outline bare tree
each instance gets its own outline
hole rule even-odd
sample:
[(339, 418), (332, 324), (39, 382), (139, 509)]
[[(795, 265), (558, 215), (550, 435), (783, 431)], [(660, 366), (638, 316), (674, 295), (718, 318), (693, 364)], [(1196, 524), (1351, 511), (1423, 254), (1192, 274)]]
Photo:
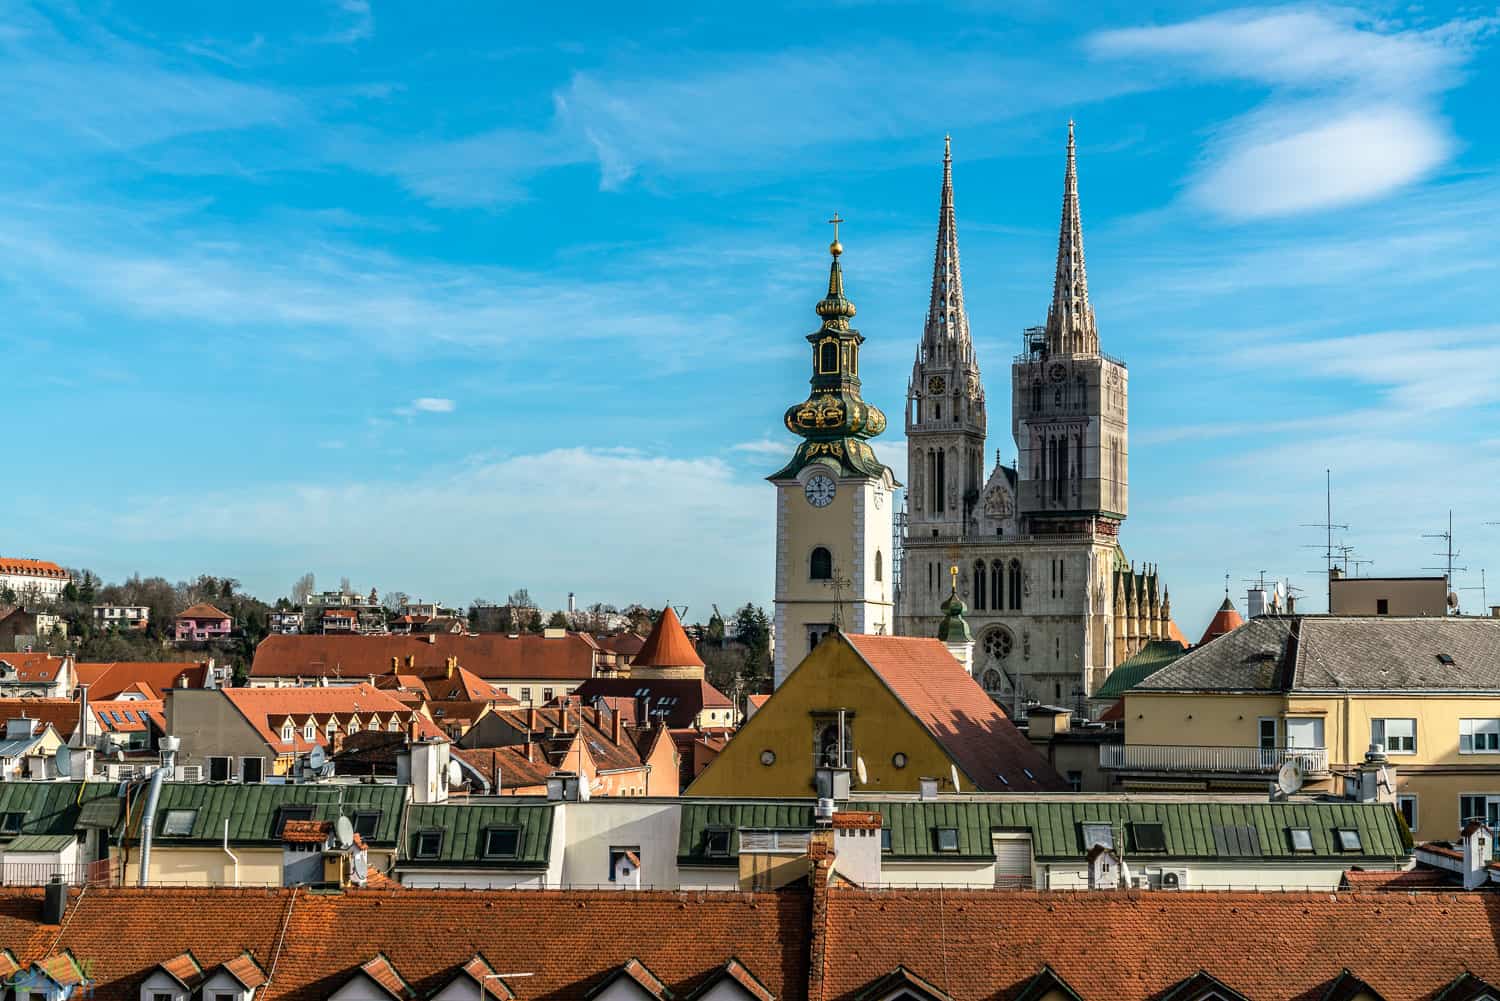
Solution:
[(340, 578), (340, 583), (339, 585), (341, 593), (348, 594), (353, 593), (350, 578), (345, 576)]
[(408, 593), (397, 591), (385, 593), (382, 599), (382, 605), (388, 610), (393, 612), (398, 611), (402, 607), (410, 603), (410, 599)]
[(291, 588), (290, 599), (294, 605), (300, 606), (305, 604), (308, 597), (315, 589), (315, 577), (313, 573), (309, 572), (298, 579)]

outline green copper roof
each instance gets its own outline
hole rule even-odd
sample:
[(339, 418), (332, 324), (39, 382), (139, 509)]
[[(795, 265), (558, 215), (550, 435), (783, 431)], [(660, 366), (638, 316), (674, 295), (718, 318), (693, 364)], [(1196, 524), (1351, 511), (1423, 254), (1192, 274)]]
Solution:
[[(1391, 806), (1380, 804), (1158, 801), (1013, 797), (1003, 800), (851, 801), (844, 810), (879, 812), (890, 833), (890, 858), (921, 860), (993, 858), (993, 831), (1026, 831), (1032, 835), (1034, 856), (1040, 861), (1084, 860), (1083, 823), (1108, 823), (1114, 832), (1116, 845), (1133, 861), (1237, 858), (1338, 859), (1353, 863), (1409, 858), (1412, 846)], [(710, 829), (766, 829), (805, 830), (814, 827), (812, 800), (727, 803), (684, 803), (678, 850), (681, 865), (731, 865), (739, 852), (738, 836), (730, 835), (730, 857), (709, 857), (705, 850)], [(1136, 851), (1132, 823), (1161, 824), (1166, 846), (1165, 852)], [(1286, 829), (1308, 828), (1313, 844), (1312, 852), (1293, 852)], [(958, 835), (958, 852), (938, 852), (935, 832), (940, 828), (954, 828)], [(1339, 851), (1336, 829), (1350, 828), (1360, 833), (1361, 851)]]
[(955, 591), (940, 606), (945, 616), (940, 624), (937, 633), (937, 638), (946, 643), (973, 642), (972, 632), (964, 617), (968, 609), (966, 604)]
[(1110, 699), (1119, 698), (1128, 690), (1177, 660), (1187, 652), (1179, 642), (1168, 640), (1151, 640), (1141, 650), (1114, 669), (1103, 684), (1092, 697), (1098, 699)]
[(832, 255), (827, 296), (817, 304), (816, 311), (822, 322), (820, 328), (806, 337), (812, 348), (811, 390), (807, 400), (787, 408), (783, 420), (788, 430), (805, 439), (797, 448), (791, 461), (769, 479), (790, 479), (811, 462), (826, 465), (834, 474), (881, 477), (889, 473), (864, 440), (881, 434), (886, 428), (886, 416), (877, 408), (865, 402), (860, 395), (859, 356), (864, 337), (848, 323), (855, 314), (855, 305), (845, 296), (839, 256), (843, 249), (836, 239), (829, 249)]
[[(24, 815), (21, 824), (20, 834), (72, 834), (78, 829), (80, 816), (85, 805), (96, 799), (113, 799), (116, 795), (116, 784), (103, 782), (50, 782), (15, 781), (0, 783), (0, 815), (19, 813)], [(12, 835), (0, 835), (0, 848), (4, 843)]]
[(77, 839), (75, 835), (67, 834), (26, 834), (16, 838), (5, 846), (6, 855), (23, 852), (52, 853), (62, 850), (75, 843)]
[[(461, 804), (411, 805), (399, 866), (403, 868), (443, 867), (476, 868), (545, 868), (549, 862), (555, 804), (545, 800), (521, 800), (503, 803), (472, 802)], [(509, 828), (518, 831), (514, 854), (498, 858), (485, 856), (486, 831), (494, 828)], [(436, 858), (422, 858), (418, 851), (419, 836), (428, 831), (443, 832)], [(601, 863), (601, 882), (605, 879)]]
[[(222, 843), (227, 819), (231, 844), (280, 845), (279, 826), (282, 807), (312, 806), (314, 820), (332, 820), (341, 815), (356, 819), (356, 814), (378, 813), (372, 834), (364, 839), (372, 847), (393, 847), (396, 842), (407, 791), (405, 786), (378, 784), (240, 784), (166, 782), (162, 787), (156, 813), (155, 845)], [(162, 829), (168, 811), (195, 811), (188, 836), (165, 835)], [(127, 840), (136, 844), (145, 797), (140, 795), (132, 804)]]

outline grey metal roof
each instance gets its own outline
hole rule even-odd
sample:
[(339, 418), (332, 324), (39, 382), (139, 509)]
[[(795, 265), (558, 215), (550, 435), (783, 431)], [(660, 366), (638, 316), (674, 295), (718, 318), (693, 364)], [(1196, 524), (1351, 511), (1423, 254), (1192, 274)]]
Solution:
[(1301, 616), (1258, 618), (1194, 650), (1134, 686), (1133, 691), (1323, 691), (1347, 689), (1373, 691), (1500, 691), (1500, 619), (1457, 617), (1408, 617)]

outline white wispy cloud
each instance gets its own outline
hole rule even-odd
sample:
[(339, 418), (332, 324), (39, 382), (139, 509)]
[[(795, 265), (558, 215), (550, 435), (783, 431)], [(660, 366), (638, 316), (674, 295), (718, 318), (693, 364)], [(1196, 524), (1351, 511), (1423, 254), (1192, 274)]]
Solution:
[(456, 406), (454, 400), (443, 398), (423, 397), (414, 400), (412, 406), (416, 411), (434, 413), (449, 413), (454, 411)]
[(1439, 109), (1439, 96), (1458, 82), (1478, 40), (1494, 28), (1495, 18), (1459, 19), (1427, 30), (1378, 21), (1349, 9), (1326, 7), (1238, 9), (1169, 25), (1106, 30), (1089, 37), (1088, 48), (1096, 57), (1170, 62), (1199, 78), (1245, 81), (1268, 88), (1265, 104), (1219, 128), (1207, 148), (1203, 164), (1191, 182), (1188, 194), (1200, 205), (1231, 219), (1275, 217), (1351, 204), (1375, 198), (1425, 178), (1447, 161), (1457, 146)]
[(732, 451), (759, 456), (789, 456), (796, 446), (796, 442), (790, 439), (773, 439), (768, 437), (757, 440), (737, 443), (729, 447)]

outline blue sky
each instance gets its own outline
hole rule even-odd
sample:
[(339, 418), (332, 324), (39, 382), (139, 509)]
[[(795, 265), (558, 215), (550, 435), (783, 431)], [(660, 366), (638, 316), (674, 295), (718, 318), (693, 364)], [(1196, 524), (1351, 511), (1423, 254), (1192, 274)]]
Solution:
[[(826, 274), (827, 217), (842, 213), (847, 282), (867, 341), (865, 395), (897, 417), (926, 306), (944, 132), (952, 132), (966, 298), (997, 431), (1006, 427), (1009, 358), (1050, 297), (1067, 118), (1076, 117), (1090, 282), (1103, 348), (1131, 365), (1131, 557), (1160, 563), (1184, 630), (1196, 635), (1222, 596), (1224, 574), (1291, 576), (1321, 608), (1318, 543), (1325, 467), (1334, 468), (1335, 516), (1374, 574), (1426, 568), (1450, 506), (1471, 585), (1500, 561), (1497, 497), (1500, 246), (1497, 12), (1477, 7), (1222, 7), (883, 2), (745, 7), (371, 3), (0, 5), (0, 319), (12, 476), (0, 551), (91, 567), (104, 575), (228, 573), (265, 598), (283, 594), (301, 572), (458, 603), (527, 585), (542, 601), (686, 602), (690, 613), (771, 596), (772, 472), (790, 449), (778, 417), (806, 388), (804, 341)], [(877, 451), (904, 475), (899, 419)]]

